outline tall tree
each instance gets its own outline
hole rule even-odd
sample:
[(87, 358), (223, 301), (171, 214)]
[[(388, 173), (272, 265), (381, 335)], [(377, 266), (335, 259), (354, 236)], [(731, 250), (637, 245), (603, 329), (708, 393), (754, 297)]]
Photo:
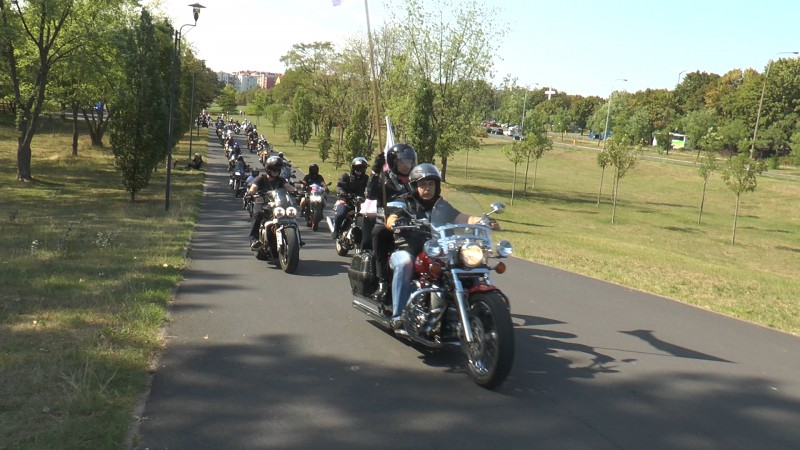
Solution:
[(313, 107), (306, 91), (301, 88), (295, 92), (295, 94), (290, 112), (289, 133), (290, 138), (295, 144), (298, 140), (303, 147), (309, 142), (312, 134)]
[(437, 154), (441, 159), (442, 179), (446, 181), (448, 156), (467, 147), (475, 148), (479, 145), (474, 133), (475, 124), (483, 118), (479, 116), (484, 108), (479, 104), (485, 100), (476, 87), (490, 76), (493, 62), (493, 51), (496, 46), (497, 37), (502, 34), (502, 28), (495, 26), (495, 16), (490, 8), (474, 0), (454, 6), (444, 1), (407, 0), (398, 17), (398, 39), (404, 43), (408, 59), (408, 88), (395, 93), (400, 96), (412, 94), (414, 80), (429, 79), (436, 90), (436, 99), (432, 121), (437, 139)]
[[(168, 137), (164, 123), (168, 120), (169, 110), (166, 80), (160, 61), (166, 60), (170, 50), (161, 45), (151, 17), (147, 9), (142, 9), (140, 20), (135, 29), (127, 33), (127, 38), (120, 46), (125, 61), (124, 82), (118, 86), (118, 118), (112, 122), (111, 133), (111, 145), (115, 158), (116, 165), (122, 176), (123, 185), (130, 194), (131, 201), (135, 200), (136, 193), (148, 185), (152, 172), (164, 154), (164, 143)], [(168, 35), (161, 34), (161, 42), (168, 42)]]
[(223, 88), (217, 97), (216, 102), (222, 109), (225, 114), (234, 114), (237, 110), (238, 104), (236, 98), (236, 92), (234, 88), (230, 85)]
[(433, 163), (434, 161), (437, 140), (433, 123), (435, 92), (431, 83), (427, 80), (421, 80), (417, 86), (414, 98), (414, 108), (409, 130), (409, 135), (408, 140), (415, 148), (417, 152), (417, 158), (420, 163), (425, 162)]
[(704, 145), (705, 149), (703, 158), (699, 162), (698, 172), (703, 179), (703, 185), (698, 217), (698, 224), (701, 224), (702, 216), (704, 208), (705, 197), (708, 181), (712, 173), (717, 170), (718, 166), (716, 158), (719, 150), (721, 147), (721, 140), (717, 137), (715, 133), (706, 134)]
[[(7, 0), (0, 0), (0, 58), (8, 71), (16, 113), (17, 149), (17, 181), (33, 181), (31, 166), (31, 142), (37, 131), (51, 74), (54, 68), (73, 56), (80, 49), (95, 38), (99, 26), (89, 12), (96, 3), (90, 0), (41, 0), (33, 2), (11, 2)], [(108, 8), (118, 7), (121, 2), (99, 2)]]
[(343, 163), (357, 156), (369, 155), (370, 151), (368, 144), (367, 130), (369, 126), (369, 112), (366, 106), (362, 104), (357, 106), (347, 127), (344, 134), (344, 152), (342, 155), (342, 160), (334, 159), (334, 164)]

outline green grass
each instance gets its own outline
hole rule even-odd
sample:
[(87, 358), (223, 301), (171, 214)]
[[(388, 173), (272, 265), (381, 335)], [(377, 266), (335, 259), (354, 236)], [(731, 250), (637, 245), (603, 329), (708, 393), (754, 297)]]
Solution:
[[(82, 137), (78, 158), (72, 158), (69, 133), (56, 121), (34, 139), (32, 185), (15, 182), (16, 156), (12, 130), (0, 127), (0, 365), (0, 448), (119, 448), (153, 362), (164, 344), (160, 333), (174, 289), (184, 267), (185, 248), (197, 216), (202, 189), (203, 172), (173, 171), (171, 211), (164, 212), (164, 169), (159, 170), (134, 204), (121, 187), (109, 150), (91, 148)], [(743, 196), (736, 246), (730, 246), (735, 198), (715, 173), (709, 185), (702, 224), (697, 223), (702, 180), (694, 167), (643, 160), (621, 182), (616, 221), (612, 226), (610, 200), (611, 172), (606, 171), (601, 205), (596, 206), (600, 175), (591, 141), (584, 149), (556, 138), (556, 147), (540, 161), (534, 190), (532, 165), (527, 193), (522, 192), (524, 167), (520, 167), (514, 205), (509, 204), (514, 167), (499, 153), (506, 140), (486, 138), (481, 150), (469, 153), (469, 177), (464, 177), (465, 154), (457, 154), (449, 160), (445, 196), (466, 212), (475, 213), (493, 201), (503, 200), (508, 208), (499, 218), (504, 230), (496, 237), (512, 240), (517, 256), (661, 295), (788, 332), (800, 332), (800, 286), (795, 273), (800, 263), (800, 220), (796, 200), (800, 195), (800, 180), (760, 177), (757, 191)], [(244, 116), (255, 122), (273, 145), (301, 168), (318, 160), (315, 138), (304, 148), (289, 141), (283, 126), (275, 134), (264, 117)], [(321, 173), (331, 182), (345, 169), (321, 163)], [(183, 141), (175, 157), (185, 165), (187, 145)], [(206, 152), (203, 138), (193, 141), (196, 151)], [(248, 162), (257, 164), (255, 157), (244, 152)], [(797, 173), (794, 167), (781, 168), (781, 172)]]
[[(92, 149), (86, 138), (81, 138), (77, 158), (71, 157), (71, 137), (51, 124), (54, 134), (48, 130), (33, 139), (33, 183), (16, 183), (16, 142), (9, 128), (0, 129), (0, 276), (0, 370), (0, 448), (119, 448), (131, 418), (131, 411), (143, 392), (150, 363), (163, 346), (160, 333), (176, 282), (180, 280), (186, 246), (195, 221), (202, 192), (203, 173), (174, 169), (170, 212), (164, 212), (165, 170), (154, 174), (150, 186), (131, 203), (119, 180), (109, 149)], [(205, 153), (205, 140), (195, 150)], [(177, 152), (182, 153), (186, 147), (184, 142)]]

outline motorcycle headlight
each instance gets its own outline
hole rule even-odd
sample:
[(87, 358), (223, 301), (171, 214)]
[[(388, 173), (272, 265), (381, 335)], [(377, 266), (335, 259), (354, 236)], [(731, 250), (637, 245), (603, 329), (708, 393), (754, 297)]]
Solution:
[(503, 258), (510, 256), (512, 254), (513, 250), (512, 244), (506, 240), (502, 240), (496, 244), (496, 248), (498, 257)]
[(484, 257), (483, 249), (479, 245), (475, 244), (468, 244), (463, 246), (460, 250), (460, 258), (463, 265), (470, 268), (475, 267), (483, 263)]
[(317, 194), (314, 194), (310, 196), (310, 200), (314, 202), (320, 202), (322, 201), (322, 197), (321, 196)]
[(286, 214), (286, 210), (282, 207), (277, 207), (273, 209), (273, 216), (276, 218), (281, 218), (285, 216)]
[(431, 257), (440, 257), (443, 253), (443, 249), (439, 244), (437, 240), (432, 239), (425, 242), (423, 249), (425, 253)]
[(295, 207), (291, 207), (291, 206), (287, 208), (286, 209), (286, 215), (289, 217), (296, 217), (297, 215), (297, 210)]

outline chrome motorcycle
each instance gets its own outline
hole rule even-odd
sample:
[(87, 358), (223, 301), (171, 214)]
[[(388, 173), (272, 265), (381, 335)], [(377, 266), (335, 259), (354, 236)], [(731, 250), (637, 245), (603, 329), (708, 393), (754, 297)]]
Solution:
[[(491, 272), (503, 273), (506, 267), (502, 260), (490, 266), (489, 259), (509, 257), (512, 251), (511, 243), (504, 240), (493, 246), (489, 215), (503, 211), (503, 203), (492, 203), (490, 212), (483, 214), (480, 224), (462, 224), (446, 223), (454, 217), (454, 208), (440, 198), (432, 210), (430, 219), (414, 220), (408, 225), (396, 226), (394, 230), (410, 230), (425, 233), (428, 237), (423, 250), (415, 258), (413, 284), (411, 295), (402, 313), (402, 327), (394, 332), (399, 335), (430, 348), (459, 347), (465, 355), (467, 372), (476, 384), (491, 389), (501, 384), (510, 372), (514, 356), (514, 334), (509, 300), (492, 281)], [(352, 306), (391, 330), (392, 301), (379, 301), (371, 298), (377, 287), (372, 251), (365, 250), (354, 256), (348, 275), (354, 298)]]
[(267, 260), (271, 258), (276, 258), (282, 270), (287, 273), (295, 273), (299, 263), (299, 252), (301, 244), (301, 240), (296, 218), (298, 214), (298, 209), (295, 197), (284, 188), (279, 188), (254, 197), (254, 214), (262, 214), (262, 220), (258, 235), (260, 246), (256, 251), (256, 258), (260, 260)]

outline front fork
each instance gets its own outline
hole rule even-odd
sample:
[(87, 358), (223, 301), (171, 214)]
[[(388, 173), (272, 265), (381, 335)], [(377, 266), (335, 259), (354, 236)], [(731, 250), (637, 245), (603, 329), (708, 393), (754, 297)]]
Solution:
[(467, 343), (474, 343), (474, 337), (472, 334), (469, 318), (467, 297), (464, 291), (463, 286), (455, 270), (450, 274), (455, 295), (456, 301), (463, 326), (464, 335)]

